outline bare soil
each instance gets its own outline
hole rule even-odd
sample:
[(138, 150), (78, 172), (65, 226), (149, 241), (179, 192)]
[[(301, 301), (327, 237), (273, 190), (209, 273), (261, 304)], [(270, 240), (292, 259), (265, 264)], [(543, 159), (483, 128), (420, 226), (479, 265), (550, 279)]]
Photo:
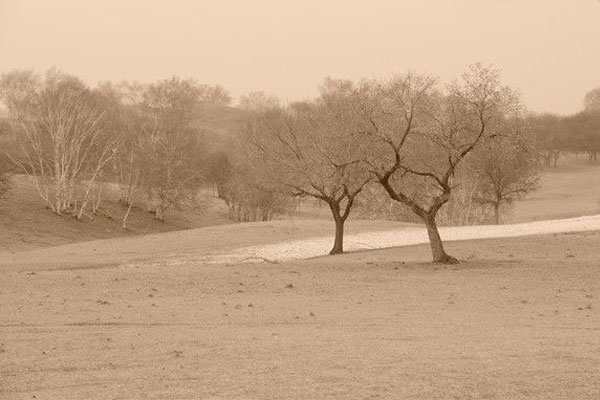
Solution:
[[(192, 262), (170, 265), (157, 249), (152, 260), (106, 266), (105, 256), (94, 255), (92, 248), (80, 249), (80, 258), (89, 250), (86, 266), (57, 269), (54, 262), (38, 260), (30, 265), (4, 266), (0, 289), (0, 399), (428, 399), (600, 399), (600, 266), (597, 255), (600, 233), (590, 232), (448, 243), (448, 250), (465, 262), (449, 267), (430, 264), (428, 247), (422, 246), (367, 251), (279, 264), (270, 263), (222, 265)], [(54, 249), (53, 257), (69, 259), (71, 245)]]

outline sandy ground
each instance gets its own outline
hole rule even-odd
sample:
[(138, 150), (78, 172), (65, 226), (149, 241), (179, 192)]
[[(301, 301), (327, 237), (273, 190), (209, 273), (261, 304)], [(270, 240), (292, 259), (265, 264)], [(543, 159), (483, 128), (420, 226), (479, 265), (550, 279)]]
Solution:
[[(310, 238), (330, 238), (334, 229), (333, 222), (328, 220), (278, 220), (276, 221), (215, 226), (156, 234), (85, 242), (21, 252), (0, 252), (0, 268), (5, 269), (40, 268), (75, 268), (117, 266), (140, 261), (161, 263), (165, 260), (175, 263), (187, 260), (210, 260), (214, 262), (235, 250), (252, 246), (258, 246), (281, 241), (287, 242)], [(347, 232), (351, 235), (363, 232), (376, 232), (384, 230), (396, 230), (414, 227), (413, 224), (383, 221), (352, 221), (347, 224)]]
[[(440, 234), (443, 240), (448, 241), (523, 236), (553, 233), (600, 230), (600, 215), (595, 215), (568, 219), (541, 221), (516, 224), (480, 226), (440, 227)], [(282, 242), (273, 244), (246, 247), (234, 250), (229, 254), (218, 255), (205, 258), (209, 262), (223, 262), (260, 261), (264, 259), (275, 261), (283, 261), (313, 257), (327, 254), (332, 245), (331, 237)], [(412, 226), (399, 229), (375, 232), (365, 232), (345, 236), (345, 247), (347, 251), (352, 251), (383, 248), (428, 243), (427, 231), (423, 227)]]
[[(212, 263), (262, 262), (266, 260), (272, 262), (279, 262), (321, 256), (327, 254), (333, 244), (331, 236), (325, 237), (282, 241), (275, 243), (244, 247), (225, 252), (198, 257), (193, 259), (174, 256), (170, 259), (173, 264), (189, 262), (191, 260)], [(481, 226), (440, 227), (440, 234), (444, 241), (453, 241), (477, 239), (525, 236), (542, 234), (600, 230), (600, 215), (557, 220), (540, 221), (517, 224)], [(386, 248), (428, 243), (427, 231), (422, 227), (409, 225), (394, 229), (382, 230), (375, 232), (363, 232), (345, 235), (345, 250), (352, 251)]]
[[(323, 220), (295, 221), (284, 220), (265, 223), (254, 223), (235, 225), (226, 225), (135, 237), (95, 241), (15, 253), (0, 253), (0, 266), (4, 269), (72, 269), (114, 267), (151, 262), (162, 265), (176, 266), (190, 263), (223, 264), (262, 262), (280, 262), (322, 256), (327, 254), (333, 243), (331, 222)], [(449, 227), (440, 227), (440, 234), (445, 241), (449, 241), (524, 236), (542, 234), (600, 230), (600, 215), (505, 225)], [(345, 238), (345, 248), (348, 252), (428, 243), (426, 230), (419, 225), (381, 221), (349, 221)]]
[(445, 267), (428, 264), (429, 250), (423, 245), (280, 263), (218, 265), (192, 261), (175, 265), (154, 262), (105, 267), (103, 258), (97, 256), (95, 268), (48, 269), (38, 264), (4, 269), (0, 286), (0, 399), (166, 399), (589, 399), (600, 399), (600, 270), (598, 262), (599, 232), (590, 232), (448, 243), (448, 251), (465, 261), (461, 265)]

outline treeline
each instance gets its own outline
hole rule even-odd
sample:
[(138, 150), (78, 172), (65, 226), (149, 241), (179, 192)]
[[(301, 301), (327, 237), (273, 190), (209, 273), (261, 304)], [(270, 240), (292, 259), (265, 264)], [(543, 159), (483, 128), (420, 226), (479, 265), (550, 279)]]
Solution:
[(584, 109), (577, 113), (565, 116), (550, 114), (532, 115), (528, 116), (528, 121), (534, 133), (539, 154), (539, 164), (548, 167), (557, 167), (561, 157), (567, 153), (586, 154), (590, 162), (597, 162), (600, 151), (600, 87), (587, 93), (584, 99)]
[(11, 115), (1, 126), (3, 151), (10, 167), (32, 177), (40, 196), (53, 212), (83, 218), (89, 213), (99, 213), (105, 187), (115, 187), (124, 209), (123, 228), (133, 206), (146, 207), (161, 221), (171, 208), (192, 209), (200, 208), (199, 189), (208, 183), (228, 207), (231, 219), (239, 221), (264, 221), (289, 212), (295, 205), (294, 198), (313, 198), (327, 205), (336, 227), (331, 255), (343, 252), (344, 225), (350, 215), (420, 222), (427, 227), (434, 262), (453, 263), (458, 261), (445, 252), (437, 225), (500, 223), (502, 209), (538, 188), (540, 166), (556, 164), (562, 151), (587, 152), (593, 161), (598, 151), (598, 117), (596, 96), (586, 96), (586, 111), (567, 117), (527, 114), (517, 94), (502, 83), (498, 70), (476, 63), (452, 84), (445, 84), (430, 76), (412, 73), (357, 81), (325, 79), (315, 100), (285, 104), (262, 92), (250, 93), (240, 99), (241, 117), (230, 128), (230, 136), (218, 138), (204, 131), (197, 114), (199, 104), (229, 105), (232, 99), (222, 87), (202, 85), (194, 81), (174, 77), (152, 83), (104, 83), (92, 89), (77, 78), (51, 69), (43, 77), (24, 70), (5, 73), (0, 79), (0, 94)]
[(14, 172), (25, 174), (31, 177), (39, 194), (49, 209), (58, 214), (70, 214), (81, 220), (87, 212), (97, 214), (100, 209), (104, 188), (109, 184), (117, 187), (120, 202), (127, 208), (121, 224), (126, 228), (128, 215), (134, 205), (145, 206), (159, 220), (164, 220), (166, 212), (171, 208), (193, 208), (198, 204), (197, 189), (206, 179), (208, 144), (196, 123), (195, 110), (198, 103), (229, 104), (232, 98), (221, 86), (201, 85), (192, 80), (172, 78), (146, 84), (124, 82), (117, 85), (109, 82), (91, 88), (76, 77), (51, 69), (42, 77), (30, 71), (15, 71), (3, 74), (0, 80), (0, 92), (11, 116), (3, 122), (3, 156)]

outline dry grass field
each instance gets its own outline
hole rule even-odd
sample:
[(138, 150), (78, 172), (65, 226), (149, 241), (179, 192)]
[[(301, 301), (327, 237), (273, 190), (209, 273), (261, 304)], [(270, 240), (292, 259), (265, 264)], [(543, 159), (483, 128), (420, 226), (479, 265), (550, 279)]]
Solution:
[(10, 190), (0, 202), (0, 252), (12, 252), (107, 238), (136, 236), (146, 234), (195, 228), (210, 225), (217, 225), (231, 222), (227, 217), (227, 211), (225, 205), (207, 195), (204, 213), (187, 213), (172, 209), (165, 222), (159, 222), (141, 206), (133, 208), (129, 217), (127, 230), (122, 229), (122, 220), (127, 208), (118, 203), (116, 193), (107, 190), (100, 214), (93, 216), (90, 211), (82, 222), (70, 216), (57, 216), (47, 209), (38, 194), (32, 181), (25, 176), (13, 176)]
[(503, 219), (506, 222), (522, 222), (535, 220), (554, 219), (596, 214), (600, 214), (600, 165), (589, 163), (584, 157), (566, 156), (561, 162), (560, 166), (556, 169), (550, 168), (543, 171), (541, 179), (541, 187), (530, 195), (524, 200), (516, 202), (514, 206)]
[[(371, 251), (279, 264), (204, 265), (192, 262), (171, 267), (156, 249), (151, 260), (108, 266), (103, 255), (94, 255), (93, 247), (79, 250), (79, 258), (88, 250), (87, 262), (79, 266), (69, 260), (73, 246), (50, 248), (44, 261), (43, 249), (21, 257), (23, 262), (4, 266), (0, 289), (0, 399), (33, 399), (499, 399), (600, 399), (600, 270), (597, 257), (600, 233), (590, 233), (450, 243), (448, 249), (465, 261), (461, 265), (446, 267), (428, 264), (429, 254), (426, 246)], [(65, 260), (64, 268), (56, 268), (62, 252)], [(142, 247), (131, 247), (131, 252), (143, 252)]]

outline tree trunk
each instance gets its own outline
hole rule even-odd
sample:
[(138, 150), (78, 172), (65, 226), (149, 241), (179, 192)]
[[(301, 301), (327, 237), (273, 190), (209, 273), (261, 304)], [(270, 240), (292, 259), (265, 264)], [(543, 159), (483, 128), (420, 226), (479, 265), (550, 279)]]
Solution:
[(123, 218), (122, 223), (122, 227), (123, 229), (127, 229), (127, 221), (131, 211), (133, 204), (131, 201), (128, 206), (127, 210)]
[(165, 221), (164, 220), (164, 210), (162, 204), (159, 203), (156, 207), (155, 214), (155, 219), (161, 222)]
[(343, 252), (344, 225), (345, 221), (339, 217), (335, 217), (335, 238), (333, 247), (329, 254), (331, 255), (338, 254), (342, 254)]
[(500, 205), (499, 203), (495, 203), (493, 204), (494, 212), (494, 221), (496, 225), (499, 225), (500, 223), (500, 216), (499, 209)]
[(423, 217), (427, 230), (434, 263), (451, 264), (458, 264), (459, 262), (457, 259), (449, 255), (445, 252), (435, 219), (435, 216), (428, 215)]

